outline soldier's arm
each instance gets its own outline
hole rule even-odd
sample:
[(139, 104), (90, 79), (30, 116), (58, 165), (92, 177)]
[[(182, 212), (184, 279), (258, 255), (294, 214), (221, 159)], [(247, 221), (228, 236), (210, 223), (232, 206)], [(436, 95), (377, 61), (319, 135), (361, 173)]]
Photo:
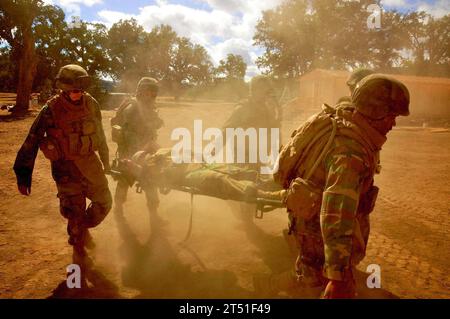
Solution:
[(32, 174), (34, 167), (37, 154), (39, 148), (39, 144), (44, 136), (46, 131), (49, 119), (51, 116), (48, 106), (46, 104), (35, 119), (25, 140), (17, 154), (13, 168), (16, 175), (18, 187), (22, 187), (31, 188), (32, 180)]
[(92, 97), (91, 102), (92, 104), (93, 102), (93, 107), (97, 124), (98, 132), (97, 136), (99, 141), (98, 146), (98, 150), (101, 161), (103, 164), (105, 170), (109, 170), (110, 169), (109, 158), (109, 149), (106, 141), (106, 137), (104, 131), (102, 123), (102, 117), (100, 109), (98, 102), (94, 99)]
[(352, 250), (353, 236), (353, 232), (357, 209), (360, 191), (360, 185), (365, 167), (363, 159), (360, 155), (348, 151), (346, 152), (333, 152), (326, 157), (325, 162), (327, 173), (326, 182), (323, 195), (320, 217), (320, 222), (324, 244), (324, 253), (325, 257), (324, 272), (325, 276), (331, 280), (347, 280), (351, 276), (350, 267), (350, 258)]

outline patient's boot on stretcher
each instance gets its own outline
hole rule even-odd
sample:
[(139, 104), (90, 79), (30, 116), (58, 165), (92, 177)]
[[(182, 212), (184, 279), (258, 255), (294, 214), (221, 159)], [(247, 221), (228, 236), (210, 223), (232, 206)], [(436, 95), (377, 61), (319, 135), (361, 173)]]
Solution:
[(273, 191), (269, 191), (257, 190), (257, 197), (266, 199), (284, 201), (286, 194), (286, 190)]

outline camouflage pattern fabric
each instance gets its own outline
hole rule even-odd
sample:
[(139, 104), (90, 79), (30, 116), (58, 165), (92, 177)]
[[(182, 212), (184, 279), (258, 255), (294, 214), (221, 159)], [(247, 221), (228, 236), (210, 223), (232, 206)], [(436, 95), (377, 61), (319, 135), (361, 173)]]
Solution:
[[(251, 98), (237, 105), (231, 115), (224, 124), (222, 129), (225, 133), (226, 128), (241, 128), (245, 130), (249, 128), (255, 128), (258, 135), (258, 129), (263, 128), (267, 128), (267, 148), (269, 151), (271, 137), (270, 132), (270, 128), (280, 128), (280, 120), (277, 114), (277, 107), (275, 103), (270, 103), (272, 101), (260, 100), (250, 97)], [(258, 171), (259, 163), (249, 163), (249, 152), (250, 146), (248, 140), (246, 140), (245, 147), (245, 161), (246, 165), (241, 165)], [(237, 145), (235, 145), (235, 154), (237, 154)]]
[[(83, 244), (86, 229), (97, 226), (107, 215), (112, 205), (112, 200), (107, 181), (103, 171), (102, 163), (105, 167), (109, 167), (109, 160), (108, 149), (105, 136), (101, 122), (101, 115), (99, 107), (94, 98), (86, 93), (83, 96), (84, 101), (88, 103), (91, 110), (91, 119), (95, 123), (99, 151), (101, 162), (95, 152), (90, 152), (73, 160), (59, 159), (51, 162), (52, 176), (56, 183), (62, 216), (68, 219), (68, 232), (70, 237), (69, 242), (73, 244)], [(32, 186), (32, 174), (39, 146), (50, 129), (55, 128), (55, 120), (50, 107), (59, 107), (58, 102), (54, 104), (46, 103), (35, 120), (24, 142), (17, 155), (14, 165), (18, 185)], [(90, 205), (86, 210), (86, 198), (92, 200)]]
[(151, 143), (156, 144), (157, 134), (157, 130), (163, 126), (163, 122), (157, 111), (154, 107), (147, 106), (133, 98), (130, 103), (123, 111), (121, 124), (123, 131), (124, 144), (118, 145), (119, 155), (120, 158), (130, 158), (135, 153), (140, 150), (146, 149)]
[[(369, 210), (374, 207), (366, 201), (374, 201), (373, 195), (373, 177), (376, 171), (378, 163), (378, 152), (387, 138), (382, 136), (363, 119), (355, 116), (352, 110), (342, 109), (337, 113), (338, 127), (337, 134), (330, 149), (321, 163), (310, 179), (316, 185), (321, 185), (323, 192), (320, 214), (309, 220), (302, 220), (291, 214), (290, 218), (300, 251), (299, 260), (306, 265), (321, 270), (326, 278), (336, 280), (343, 280), (351, 276), (351, 269), (363, 259), (369, 233)], [(298, 168), (300, 177), (313, 166), (315, 157), (310, 155), (311, 159), (306, 158), (303, 164)], [(319, 140), (310, 150), (307, 154), (317, 154), (323, 146), (324, 142)]]
[[(123, 143), (118, 144), (118, 154), (120, 159), (131, 158), (137, 152), (141, 150), (146, 150), (153, 154), (157, 149), (157, 130), (163, 126), (163, 122), (158, 113), (154, 105), (146, 105), (134, 97), (123, 110), (121, 116), (120, 125), (122, 128), (122, 139)], [(123, 205), (127, 199), (128, 185), (125, 181), (118, 181), (114, 197), (115, 203), (115, 213), (119, 214), (123, 214)], [(150, 216), (155, 215), (159, 204), (159, 200), (156, 188), (151, 185), (141, 185), (145, 193)]]

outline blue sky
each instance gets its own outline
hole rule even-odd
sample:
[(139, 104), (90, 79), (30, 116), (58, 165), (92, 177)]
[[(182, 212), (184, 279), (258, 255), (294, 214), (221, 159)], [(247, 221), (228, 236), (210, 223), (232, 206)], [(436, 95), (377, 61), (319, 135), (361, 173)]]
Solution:
[[(255, 26), (263, 10), (273, 9), (284, 0), (44, 0), (44, 2), (58, 5), (66, 12), (67, 20), (71, 20), (71, 16), (79, 16), (82, 20), (90, 22), (101, 22), (109, 27), (121, 19), (134, 18), (148, 31), (154, 26), (162, 23), (171, 25), (177, 33), (190, 38), (192, 42), (203, 45), (207, 50), (215, 65), (229, 53), (239, 54), (243, 56), (248, 65), (247, 78), (260, 72), (255, 65), (255, 59), (262, 53), (262, 49), (251, 46)], [(437, 17), (450, 13), (450, 0), (382, 0), (382, 6), (387, 9), (395, 9), (402, 12), (416, 10), (423, 10)]]

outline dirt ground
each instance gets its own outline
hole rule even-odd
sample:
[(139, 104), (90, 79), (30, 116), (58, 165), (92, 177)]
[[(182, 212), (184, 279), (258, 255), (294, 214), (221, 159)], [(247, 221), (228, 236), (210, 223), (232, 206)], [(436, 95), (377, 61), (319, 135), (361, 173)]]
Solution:
[[(118, 223), (112, 212), (101, 225), (92, 231), (97, 247), (91, 252), (95, 266), (90, 270), (89, 289), (66, 289), (66, 268), (71, 262), (71, 249), (67, 243), (66, 222), (59, 212), (59, 205), (48, 162), (40, 152), (36, 161), (31, 197), (25, 197), (18, 194), (12, 167), (16, 154), (30, 127), (34, 117), (11, 121), (3, 116), (0, 120), (0, 298), (94, 297), (99, 298), (254, 298), (253, 275), (282, 273), (293, 266), (293, 255), (283, 237), (288, 215), (280, 209), (267, 213), (263, 219), (247, 220), (237, 213), (237, 203), (201, 196), (194, 196), (193, 229), (188, 242), (181, 243), (187, 232), (190, 215), (190, 195), (176, 191), (160, 196), (159, 214), (167, 223), (157, 231), (150, 232), (150, 223), (143, 195), (130, 190), (125, 214), (126, 222)], [(372, 227), (367, 256), (359, 268), (358, 289), (360, 298), (450, 298), (450, 173), (450, 132), (432, 129), (399, 127), (392, 131), (382, 153), (382, 172), (375, 180), (382, 191), (372, 216)], [(171, 146), (170, 134), (173, 128), (180, 127), (192, 128), (194, 119), (202, 119), (205, 127), (220, 127), (232, 110), (232, 105), (224, 103), (187, 103), (176, 104), (165, 102), (159, 109), (166, 126), (160, 132), (159, 143), (163, 146)], [(365, 269), (370, 264), (378, 264), (381, 270), (381, 289), (367, 289)], [(283, 122), (283, 139), (310, 114), (300, 114)], [(110, 138), (109, 121), (113, 112), (103, 111), (104, 126)], [(296, 295), (283, 295), (270, 297), (308, 297), (300, 292)], [(117, 147), (109, 140), (111, 158)], [(115, 190), (115, 183), (109, 178), (111, 191)]]

